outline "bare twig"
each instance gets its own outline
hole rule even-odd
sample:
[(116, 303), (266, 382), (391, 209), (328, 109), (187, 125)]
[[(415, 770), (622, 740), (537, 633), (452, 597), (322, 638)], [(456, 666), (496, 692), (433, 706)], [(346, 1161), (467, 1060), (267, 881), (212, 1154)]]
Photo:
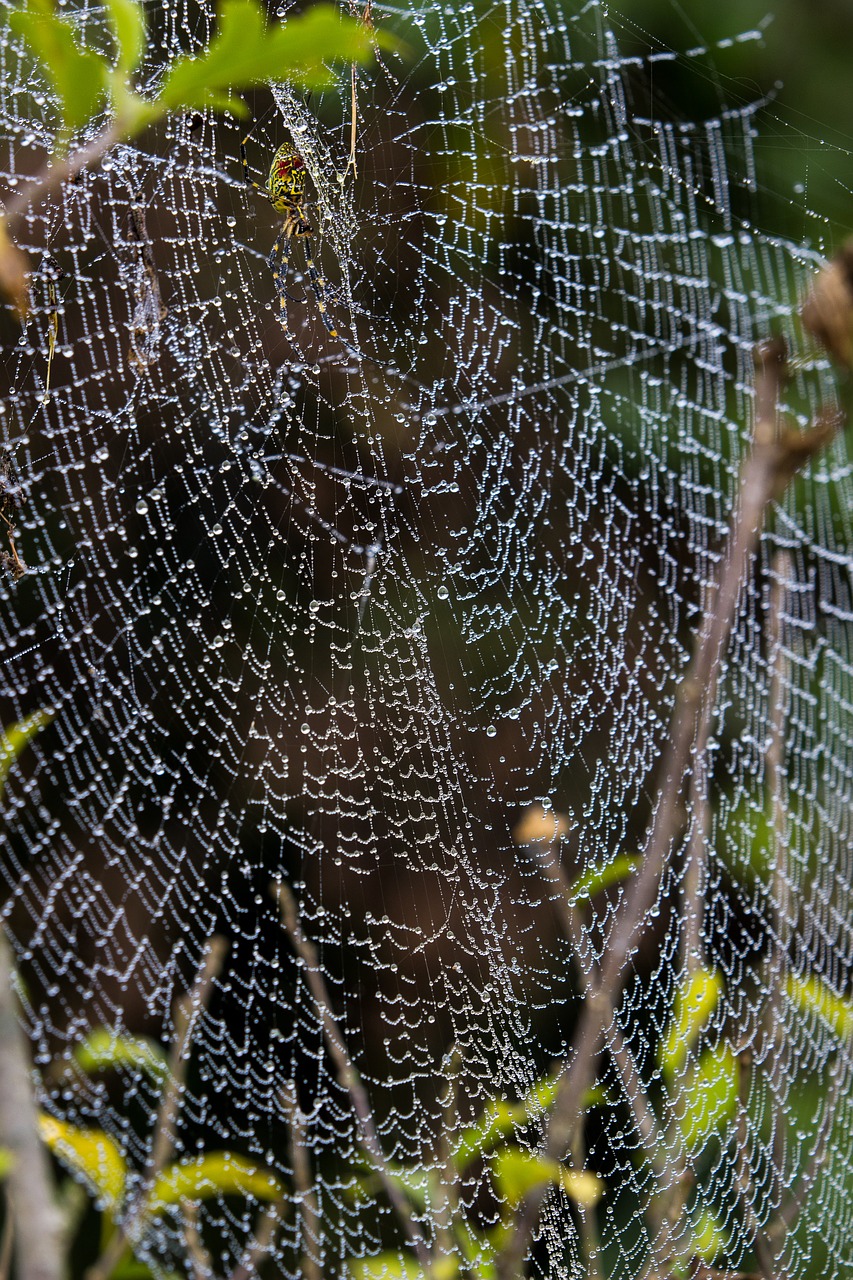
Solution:
[(290, 1153), (294, 1187), (300, 1208), (302, 1251), (300, 1261), (300, 1274), (303, 1280), (322, 1280), (322, 1272), (317, 1256), (317, 1251), (321, 1233), (319, 1212), (308, 1154), (305, 1120), (296, 1099), (291, 1099), (283, 1090), (282, 1101), (288, 1116)]
[(259, 1265), (270, 1254), (285, 1211), (285, 1206), (283, 1200), (277, 1200), (267, 1206), (259, 1218), (253, 1234), (253, 1241), (232, 1273), (228, 1280), (253, 1280), (257, 1275)]
[(15, 1227), (14, 1242), (18, 1280), (62, 1280), (64, 1269), (60, 1250), (61, 1222), (55, 1202), (48, 1158), (38, 1133), (37, 1112), (25, 1039), (18, 1021), (13, 984), (13, 966), (10, 948), (5, 936), (0, 930), (0, 1145), (11, 1153), (13, 1162), (7, 1177), (8, 1214)]
[(214, 936), (209, 943), (199, 974), (191, 991), (176, 1002), (174, 1013), (175, 1033), (169, 1056), (167, 1073), (154, 1128), (154, 1139), (146, 1171), (146, 1181), (150, 1186), (157, 1178), (171, 1156), (174, 1149), (176, 1127), (192, 1045), (198, 1022), (209, 1004), (213, 983), (221, 970), (227, 950), (227, 942), (221, 936)]
[[(677, 1215), (673, 1203), (676, 1196), (681, 1200), (688, 1182), (687, 1170), (680, 1153), (673, 1164), (668, 1141), (662, 1132), (651, 1106), (632, 1052), (618, 1027), (612, 1027), (606, 1044), (617, 1071), (624, 1096), (632, 1114), (636, 1131), (660, 1188), (651, 1198), (646, 1210), (652, 1233), (651, 1243), (654, 1265), (661, 1276), (668, 1272), (673, 1255), (679, 1252), (673, 1240), (673, 1228)], [(576, 970), (588, 999), (597, 989), (600, 980), (598, 966), (592, 959), (585, 968), (580, 958), (584, 954), (582, 921), (578, 910), (572, 903), (572, 886), (559, 860), (554, 841), (536, 843), (535, 860), (544, 877), (559, 890), (554, 905), (570, 943)], [(579, 1124), (575, 1132), (573, 1159), (578, 1166), (582, 1129)], [(581, 1224), (587, 1238), (587, 1251), (595, 1246), (585, 1212)], [(668, 1182), (672, 1192), (669, 1196), (663, 1191)]]
[(153, 1130), (153, 1140), (144, 1180), (133, 1205), (123, 1222), (118, 1225), (101, 1256), (86, 1273), (86, 1280), (108, 1280), (135, 1237), (145, 1218), (150, 1191), (174, 1150), (176, 1128), (190, 1053), (199, 1018), (209, 1003), (214, 980), (221, 970), (227, 949), (227, 941), (215, 935), (209, 942), (199, 974), (191, 991), (174, 1004), (175, 1035), (169, 1055), (168, 1069)]
[[(765, 781), (771, 810), (772, 868), (770, 935), (773, 940), (765, 969), (770, 996), (764, 1011), (765, 1057), (768, 1083), (774, 1097), (780, 1097), (791, 1049), (783, 1032), (783, 992), (791, 929), (786, 806), (784, 796), (784, 755), (786, 714), (785, 691), (788, 674), (788, 664), (784, 644), (783, 618), (787, 601), (787, 584), (792, 574), (791, 556), (786, 552), (778, 552), (774, 558), (767, 627), (768, 659), (772, 668), (768, 694), (770, 729), (765, 757)], [(782, 1186), (787, 1152), (787, 1126), (784, 1110), (780, 1107), (774, 1115), (773, 1151), (777, 1185)], [(771, 1276), (770, 1271), (757, 1251), (765, 1275)], [(772, 1223), (767, 1235), (773, 1238)]]
[(282, 923), (295, 952), (302, 962), (304, 974), (316, 1006), (324, 1036), (339, 1082), (349, 1096), (357, 1121), (361, 1146), (375, 1170), (403, 1231), (415, 1251), (419, 1264), (428, 1276), (432, 1273), (430, 1254), (422, 1234), (402, 1191), (392, 1175), (377, 1135), (368, 1096), (359, 1075), (349, 1057), (345, 1042), (332, 1013), (332, 1004), (323, 976), (318, 954), (312, 942), (303, 935), (299, 922), (296, 903), (288, 886), (282, 881), (271, 886), (271, 891), (279, 906)]
[(0, 1280), (8, 1280), (12, 1261), (14, 1238), (14, 1220), (12, 1214), (10, 1197), (7, 1191), (5, 1197), (5, 1211), (2, 1238), (0, 1242)]
[[(595, 1059), (604, 1037), (612, 1033), (615, 1006), (628, 964), (653, 904), (665, 863), (683, 822), (681, 803), (685, 774), (692, 756), (707, 742), (721, 672), (734, 622), (771, 500), (780, 496), (798, 469), (829, 444), (845, 420), (840, 410), (823, 411), (809, 431), (801, 432), (778, 423), (779, 396), (786, 374), (786, 347), (781, 339), (761, 345), (756, 352), (756, 406), (752, 448), (742, 464), (738, 505), (731, 526), (726, 554), (706, 603), (693, 660), (677, 695), (669, 741), (663, 758), (661, 790), (643, 852), (624, 907), (607, 942), (598, 987), (585, 1000), (574, 1039), (572, 1057), (552, 1109), (545, 1147), (548, 1157), (562, 1159), (571, 1148), (582, 1101), (592, 1081)], [(519, 1206), (512, 1236), (500, 1263), (501, 1280), (518, 1274), (546, 1190), (538, 1187)]]
[(183, 1216), (183, 1234), (184, 1244), (194, 1280), (213, 1280), (214, 1272), (212, 1259), (202, 1240), (199, 1227), (198, 1204), (190, 1201), (182, 1201), (181, 1207)]
[(97, 136), (92, 142), (66, 157), (47, 166), (23, 189), (5, 201), (5, 215), (7, 228), (13, 233), (28, 210), (41, 202), (84, 169), (95, 167), (120, 139), (123, 135), (119, 123), (114, 123)]

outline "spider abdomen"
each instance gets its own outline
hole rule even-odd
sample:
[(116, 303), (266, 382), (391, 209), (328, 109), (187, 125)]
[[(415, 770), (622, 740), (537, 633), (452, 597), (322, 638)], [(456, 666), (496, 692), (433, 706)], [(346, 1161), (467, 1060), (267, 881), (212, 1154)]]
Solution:
[(276, 152), (271, 163), (267, 185), (270, 201), (274, 209), (279, 213), (300, 212), (304, 197), (306, 178), (305, 163), (291, 142), (286, 142)]

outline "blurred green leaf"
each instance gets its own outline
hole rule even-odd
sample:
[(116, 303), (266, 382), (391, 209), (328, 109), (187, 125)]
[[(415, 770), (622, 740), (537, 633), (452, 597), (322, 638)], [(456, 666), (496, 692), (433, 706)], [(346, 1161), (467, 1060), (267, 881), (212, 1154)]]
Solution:
[(711, 970), (701, 969), (680, 980), (675, 995), (673, 1015), (666, 1033), (659, 1047), (659, 1062), (670, 1080), (683, 1069), (690, 1051), (706, 1028), (723, 994), (723, 981), (719, 974)]
[(78, 1065), (88, 1073), (123, 1067), (129, 1067), (147, 1074), (157, 1083), (162, 1083), (168, 1073), (165, 1056), (155, 1041), (145, 1037), (134, 1037), (117, 1034), (105, 1027), (96, 1028), (75, 1050), (74, 1057)]
[(15, 1162), (15, 1158), (12, 1152), (5, 1148), (0, 1148), (0, 1180), (4, 1179), (8, 1174)]
[(698, 1152), (712, 1134), (723, 1127), (735, 1111), (738, 1094), (739, 1062), (728, 1044), (722, 1044), (714, 1048), (705, 1050), (674, 1099), (675, 1115), (686, 1146), (691, 1153)]
[(114, 1140), (103, 1131), (82, 1129), (42, 1113), (38, 1122), (42, 1139), (48, 1147), (62, 1162), (82, 1175), (91, 1188), (106, 1204), (111, 1213), (115, 1213), (124, 1201), (127, 1172), (127, 1165), (121, 1152)]
[(0, 729), (0, 796), (1, 798), (12, 765), (32, 738), (53, 719), (54, 714), (53, 710), (43, 710), (35, 713), (8, 729)]
[(592, 1208), (601, 1198), (603, 1187), (601, 1180), (593, 1173), (568, 1169), (557, 1161), (531, 1154), (514, 1147), (507, 1147), (496, 1154), (491, 1166), (493, 1176), (501, 1198), (514, 1208), (532, 1191), (544, 1185), (559, 1186), (575, 1203)]
[(853, 1035), (853, 1000), (838, 995), (815, 974), (802, 979), (791, 974), (786, 981), (786, 993), (802, 1012), (816, 1015), (831, 1028), (835, 1035), (842, 1041), (850, 1040)]
[(24, 40), (38, 61), (43, 74), (57, 97), (62, 121), (62, 132), (69, 136), (91, 119), (106, 94), (109, 66), (97, 52), (82, 49), (77, 45), (75, 27), (56, 13), (51, 0), (29, 0), (26, 8), (12, 10), (8, 19), (12, 30)]
[[(363, 63), (371, 60), (374, 44), (388, 42), (352, 18), (342, 16), (332, 5), (319, 5), (281, 25), (267, 25), (265, 16), (254, 0), (225, 0), (221, 8), (219, 31), (206, 52), (197, 58), (181, 58), (173, 65), (163, 82), (156, 102), (165, 109), (193, 109), (216, 104), (235, 112), (235, 104), (229, 93), (269, 80), (296, 80), (306, 86), (320, 87), (329, 83), (328, 63), (338, 60)], [(245, 111), (244, 104), (237, 102), (236, 112)]]
[(625, 880), (634, 870), (640, 859), (637, 855), (620, 854), (604, 862), (591, 865), (573, 882), (569, 898), (570, 905), (574, 907), (593, 898), (599, 891)]
[(146, 1207), (146, 1216), (153, 1216), (184, 1200), (199, 1200), (219, 1195), (252, 1196), (259, 1200), (274, 1201), (282, 1199), (284, 1188), (270, 1172), (242, 1157), (226, 1152), (215, 1152), (195, 1159), (170, 1166), (159, 1176), (150, 1192)]
[(712, 1264), (725, 1252), (729, 1241), (729, 1232), (725, 1231), (715, 1216), (705, 1208), (699, 1212), (691, 1215), (691, 1243), (694, 1254), (705, 1263)]
[(137, 68), (144, 52), (146, 43), (146, 28), (144, 11), (141, 5), (132, 0), (108, 0), (107, 13), (117, 49), (119, 70), (129, 75)]

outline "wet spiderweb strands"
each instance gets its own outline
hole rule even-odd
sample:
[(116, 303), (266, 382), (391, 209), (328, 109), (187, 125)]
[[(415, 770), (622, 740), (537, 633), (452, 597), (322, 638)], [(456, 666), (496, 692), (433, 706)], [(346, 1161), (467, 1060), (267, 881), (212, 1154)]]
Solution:
[[(759, 104), (719, 100), (715, 113), (688, 121), (654, 103), (653, 76), (725, 63), (725, 47), (636, 54), (611, 7), (511, 0), (504, 5), (373, 5), (373, 18), (400, 32), (408, 52), (357, 75), (357, 172), (349, 166), (352, 70), (310, 103), (286, 85), (261, 96), (247, 160), (256, 175), (288, 138), (305, 161), (314, 258), (340, 344), (329, 337), (294, 254), (284, 330), (268, 261), (277, 216), (246, 190), (239, 155), (245, 124), (184, 117), (112, 153), (25, 220), (21, 245), (59, 271), (33, 275), (33, 312), (20, 337), (6, 315), (0, 446), (13, 458), (16, 546), (28, 572), (0, 583), (2, 723), (51, 707), (55, 716), (7, 778), (2, 915), (21, 967), (24, 1009), (47, 1114), (110, 1135), (129, 1166), (122, 1217), (137, 1251), (159, 1273), (292, 1276), (494, 1276), (526, 1177), (550, 1186), (525, 1252), (532, 1276), (851, 1275), (853, 1220), (850, 1156), (850, 817), (853, 786), (849, 465), (841, 438), (774, 511), (734, 629), (707, 754), (708, 808), (699, 861), (686, 859), (689, 823), (674, 846), (601, 1056), (585, 1127), (562, 1171), (534, 1167), (553, 1093), (655, 803), (657, 761), (724, 536), (752, 415), (752, 345), (772, 329), (801, 345), (794, 306), (819, 255), (752, 225)], [(33, 97), (21, 48), (4, 36), (0, 168), (7, 189), (38, 169), (53, 144), (50, 104)], [(98, 1072), (74, 1055), (101, 1028), (182, 1050), (173, 1094), (136, 1059)], [(139, 1198), (159, 1169), (219, 1154), (222, 1163), (147, 1218)], [(205, 0), (158, 12), (164, 48), (201, 47), (214, 15)], [(787, 389), (786, 412), (802, 425), (833, 387), (816, 356)], [(84, 3), (74, 9), (82, 42), (104, 37), (103, 9)], [(226, 940), (215, 971), (201, 977), (212, 937)]]

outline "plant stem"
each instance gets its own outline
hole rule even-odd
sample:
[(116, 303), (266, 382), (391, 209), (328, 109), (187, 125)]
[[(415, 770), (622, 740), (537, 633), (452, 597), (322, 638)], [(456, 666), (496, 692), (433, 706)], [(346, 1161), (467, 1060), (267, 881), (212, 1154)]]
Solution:
[[(661, 787), (640, 864), (605, 949), (598, 988), (590, 992), (581, 1011), (569, 1064), (551, 1111), (544, 1154), (551, 1159), (564, 1159), (571, 1148), (582, 1102), (592, 1082), (595, 1062), (603, 1037), (614, 1024), (615, 1011), (629, 959), (633, 955), (655, 899), (665, 864), (683, 823), (682, 798), (685, 777), (692, 755), (706, 744), (716, 703), (717, 688), (739, 605), (760, 538), (768, 505), (782, 494), (798, 469), (829, 444), (845, 420), (840, 409), (823, 411), (806, 433), (779, 425), (778, 414), (779, 395), (786, 376), (786, 346), (780, 338), (760, 345), (756, 350), (755, 419), (752, 447), (741, 465), (739, 496), (729, 535), (727, 550), (705, 603), (705, 610), (689, 670), (677, 693), (668, 742), (663, 758)], [(498, 1265), (501, 1280), (519, 1275), (546, 1189), (539, 1188), (530, 1193), (518, 1208), (510, 1241)]]
[(299, 923), (296, 903), (289, 887), (283, 881), (271, 886), (271, 891), (279, 906), (283, 926), (294, 950), (303, 963), (305, 976), (316, 1006), (324, 1036), (339, 1082), (348, 1095), (357, 1119), (361, 1145), (374, 1168), (393, 1207), (399, 1223), (415, 1252), (421, 1267), (428, 1277), (432, 1272), (431, 1260), (426, 1244), (403, 1193), (393, 1178), (376, 1132), (369, 1099), (359, 1075), (351, 1061), (344, 1040), (332, 1013), (332, 1003), (324, 981), (318, 952), (311, 941), (303, 934)]
[(302, 1246), (300, 1261), (300, 1275), (303, 1280), (322, 1280), (322, 1273), (317, 1256), (321, 1232), (321, 1227), (316, 1195), (313, 1188), (311, 1169), (308, 1155), (305, 1119), (295, 1098), (291, 1100), (283, 1091), (282, 1100), (288, 1114), (290, 1143), (290, 1152), (294, 1187), (300, 1207), (300, 1230)]
[(8, 229), (13, 233), (29, 209), (41, 202), (84, 169), (94, 167), (124, 135), (120, 127), (114, 122), (99, 134), (92, 142), (64, 158), (49, 164), (23, 189), (5, 201), (5, 216)]
[(124, 1221), (118, 1225), (100, 1258), (86, 1273), (86, 1280), (107, 1280), (122, 1258), (145, 1220), (149, 1194), (174, 1149), (176, 1129), (190, 1054), (199, 1018), (207, 1007), (212, 992), (213, 982), (221, 970), (227, 949), (227, 941), (215, 935), (209, 942), (196, 982), (189, 993), (175, 1002), (173, 1013), (175, 1033), (168, 1061), (168, 1069), (154, 1126), (152, 1146), (143, 1183)]

